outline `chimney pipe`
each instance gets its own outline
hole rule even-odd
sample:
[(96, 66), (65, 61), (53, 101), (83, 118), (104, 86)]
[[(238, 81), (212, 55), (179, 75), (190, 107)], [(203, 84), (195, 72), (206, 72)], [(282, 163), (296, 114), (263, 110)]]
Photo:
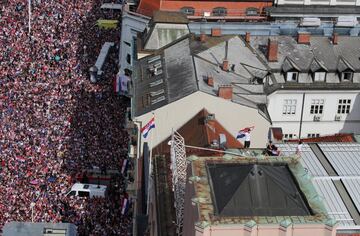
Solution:
[(311, 35), (310, 32), (298, 32), (298, 43), (301, 44), (310, 44), (310, 39)]
[(223, 61), (222, 68), (224, 71), (228, 71), (229, 69), (228, 53), (228, 41), (226, 41), (225, 50), (225, 57)]
[(200, 42), (205, 42), (206, 40), (206, 34), (205, 33), (201, 33), (199, 38), (200, 40)]
[(212, 76), (207, 76), (207, 84), (212, 87), (214, 87), (214, 80)]
[(332, 39), (332, 43), (335, 45), (339, 44), (338, 43), (339, 36), (338, 33), (333, 33)]
[(267, 58), (269, 62), (276, 62), (278, 59), (278, 42), (274, 40), (268, 39), (268, 43)]
[(250, 39), (251, 35), (250, 32), (246, 32), (245, 37), (245, 39), (246, 43), (250, 43)]

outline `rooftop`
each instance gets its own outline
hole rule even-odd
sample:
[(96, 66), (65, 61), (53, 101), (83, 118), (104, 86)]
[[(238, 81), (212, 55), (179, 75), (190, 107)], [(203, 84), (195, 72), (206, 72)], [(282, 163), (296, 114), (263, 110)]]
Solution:
[[(330, 216), (339, 221), (338, 231), (345, 230), (352, 230), (360, 233), (360, 177), (359, 173), (360, 165), (360, 143), (311, 143), (309, 144), (304, 144), (300, 162), (306, 169), (311, 176), (313, 176), (312, 181), (320, 195)], [(284, 155), (289, 155), (295, 152), (297, 144), (278, 144)]]
[[(216, 117), (211, 114), (205, 109), (203, 109), (181, 127), (177, 131), (184, 139), (187, 145), (199, 147), (211, 147), (214, 141), (214, 140), (218, 141), (219, 147), (217, 148), (242, 148), (243, 146), (239, 141), (216, 120)], [(170, 154), (170, 146), (167, 144), (171, 137), (169, 137), (154, 148), (153, 153), (156, 154)], [(224, 135), (226, 142), (225, 144), (220, 144), (220, 135)], [(188, 152), (193, 151), (188, 149)]]
[(281, 164), (276, 165), (258, 164), (224, 164), (208, 163), (207, 168), (211, 179), (212, 197), (215, 203), (215, 214), (221, 216), (230, 216), (234, 217), (239, 216), (299, 216), (311, 215), (311, 213), (287, 165)]
[[(256, 157), (244, 156), (237, 156), (227, 154), (221, 157), (199, 157), (193, 156), (188, 158), (192, 161), (192, 172), (193, 176), (188, 178), (194, 183), (195, 195), (192, 201), (197, 204), (199, 215), (199, 225), (238, 224), (245, 224), (251, 220), (258, 224), (281, 224), (284, 220), (289, 220), (294, 223), (298, 224), (307, 223), (314, 223), (325, 224), (329, 219), (326, 210), (298, 159), (294, 157), (267, 157), (260, 155)], [(220, 191), (220, 185), (224, 187)], [(260, 189), (254, 188), (260, 185)], [(256, 185), (251, 185), (251, 183), (256, 183)]]

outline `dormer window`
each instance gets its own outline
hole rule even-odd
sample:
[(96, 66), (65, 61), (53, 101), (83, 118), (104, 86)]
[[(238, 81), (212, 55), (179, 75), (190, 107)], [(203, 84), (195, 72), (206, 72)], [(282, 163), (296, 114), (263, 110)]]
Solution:
[(180, 9), (181, 12), (187, 15), (194, 15), (195, 13), (195, 9), (192, 7), (184, 7)]
[(296, 82), (298, 78), (298, 74), (300, 73), (297, 72), (287, 72), (286, 75), (286, 81), (289, 82)]
[(348, 82), (350, 82), (352, 80), (353, 76), (353, 72), (342, 72), (341, 75), (341, 81)]
[(251, 8), (247, 8), (246, 11), (246, 15), (249, 16), (256, 16), (260, 13), (257, 12), (259, 12), (257, 8), (249, 7)]
[(324, 82), (326, 77), (326, 72), (314, 72), (313, 75), (314, 82)]
[(214, 8), (212, 12), (213, 15), (216, 16), (226, 16), (227, 14), (227, 9), (223, 7), (216, 7), (218, 8)]

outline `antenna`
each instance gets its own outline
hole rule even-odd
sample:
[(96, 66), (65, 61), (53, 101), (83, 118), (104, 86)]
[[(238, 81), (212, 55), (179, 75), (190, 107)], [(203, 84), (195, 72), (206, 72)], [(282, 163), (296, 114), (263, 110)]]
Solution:
[(176, 211), (176, 215), (177, 235), (179, 236), (183, 235), (183, 224), (184, 212), (185, 198), (186, 176), (186, 167), (187, 169), (186, 156), (185, 143), (184, 139), (178, 132), (173, 130), (171, 138), (171, 159), (172, 181), (173, 185), (174, 197), (175, 202), (174, 203)]

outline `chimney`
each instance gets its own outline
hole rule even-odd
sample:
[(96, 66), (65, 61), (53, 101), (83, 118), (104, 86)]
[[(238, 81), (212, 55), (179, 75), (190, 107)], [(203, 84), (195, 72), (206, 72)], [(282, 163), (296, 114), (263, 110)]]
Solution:
[(298, 32), (298, 43), (301, 44), (310, 44), (310, 39), (311, 35), (310, 32)]
[(231, 100), (232, 98), (233, 93), (233, 89), (231, 85), (220, 85), (218, 91), (218, 97), (225, 98), (223, 99)]
[(274, 40), (269, 39), (268, 42), (267, 54), (267, 58), (269, 62), (275, 62), (279, 59), (277, 57), (278, 51), (278, 42)]
[(214, 80), (212, 76), (207, 76), (207, 84), (212, 87), (214, 87)]
[(225, 50), (225, 57), (223, 61), (222, 68), (224, 71), (228, 71), (229, 69), (228, 53), (228, 41), (226, 41)]
[(212, 28), (211, 31), (211, 35), (214, 37), (218, 37), (222, 36), (221, 28)]
[(205, 42), (206, 40), (206, 34), (205, 33), (201, 33), (199, 38), (200, 42)]
[(246, 32), (245, 37), (245, 39), (246, 43), (250, 43), (250, 39), (251, 35), (250, 32)]
[(332, 43), (335, 45), (339, 44), (338, 43), (339, 36), (338, 33), (333, 33), (332, 39)]

